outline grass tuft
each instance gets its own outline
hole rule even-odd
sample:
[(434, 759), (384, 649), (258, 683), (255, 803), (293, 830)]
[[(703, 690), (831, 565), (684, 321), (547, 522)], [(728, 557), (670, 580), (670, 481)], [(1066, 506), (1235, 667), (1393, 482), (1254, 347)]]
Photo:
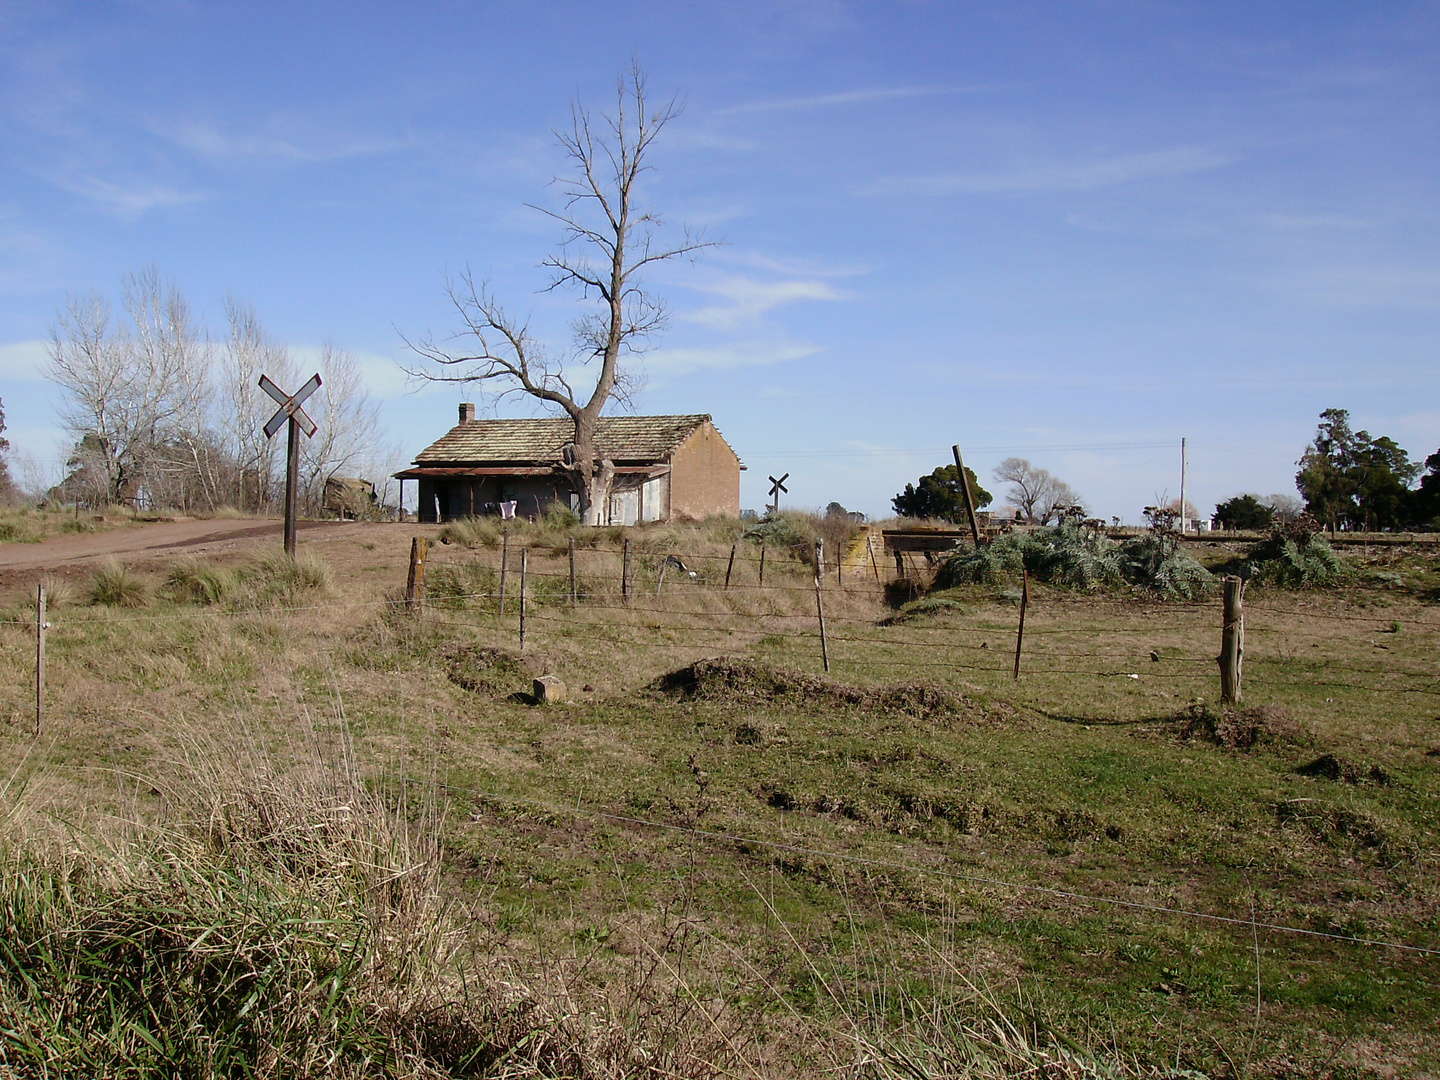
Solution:
[(92, 575), (89, 592), (90, 602), (95, 605), (130, 608), (143, 607), (148, 601), (148, 590), (144, 581), (132, 571), (112, 558), (102, 562)]
[(234, 595), (239, 584), (234, 574), (200, 558), (191, 556), (180, 559), (170, 568), (165, 580), (165, 588), (176, 602), (209, 605), (221, 604)]

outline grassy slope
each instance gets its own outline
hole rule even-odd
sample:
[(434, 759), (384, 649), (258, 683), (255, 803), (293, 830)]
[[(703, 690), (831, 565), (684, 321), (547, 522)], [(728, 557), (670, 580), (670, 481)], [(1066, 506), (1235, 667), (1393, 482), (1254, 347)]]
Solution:
[[(879, 595), (858, 583), (828, 599), (836, 677), (865, 685), (922, 678), (970, 695), (972, 712), (943, 722), (801, 701), (683, 701), (647, 688), (657, 675), (703, 656), (742, 653), (813, 672), (819, 668), (806, 569), (771, 554), (766, 583), (794, 588), (761, 593), (744, 558), (728, 595), (717, 589), (729, 543), (675, 531), (650, 533), (631, 610), (611, 596), (619, 561), (609, 552), (581, 550), (581, 578), (593, 597), (572, 616), (561, 601), (563, 576), (540, 579), (542, 603), (529, 623), (531, 665), (562, 674), (579, 700), (543, 710), (520, 701), (529, 673), (476, 674), (467, 644), (515, 647), (516, 616), (496, 617), (493, 600), (450, 599), (417, 623), (370, 605), (401, 582), (409, 532), (379, 527), (373, 546), (328, 550), (340, 596), (301, 610), (217, 618), (161, 601), (138, 613), (62, 607), (50, 637), (51, 741), (29, 750), (26, 683), (12, 680), (0, 698), (6, 763), (153, 770), (180, 730), (222, 721), (282, 744), (298, 707), (332, 723), (337, 690), (367, 770), (450, 784), (445, 843), (452, 887), (475, 902), (489, 933), (537, 969), (560, 958), (597, 994), (655, 956), (701, 998), (728, 1000), (733, 1015), (766, 1016), (766, 1030), (867, 1012), (899, 1025), (907, 1000), (945, 998), (969, 980), (994, 982), (1082, 1042), (1221, 1074), (1251, 1058), (1253, 1072), (1282, 1076), (1332, 1062), (1363, 1076), (1394, 1060), (1410, 1075), (1437, 1072), (1435, 958), (1088, 903), (950, 876), (1014, 882), (1347, 934), (1437, 945), (1436, 697), (1353, 688), (1435, 684), (1436, 610), (1401, 590), (1250, 597), (1246, 703), (1284, 705), (1291, 723), (1246, 753), (1182, 735), (1174, 717), (1215, 685), (1216, 605), (1162, 607), (1040, 594), (1030, 613), (1023, 678), (1008, 679), (1016, 609), (981, 591), (959, 597), (965, 608), (882, 628)], [(459, 591), (491, 587), (495, 552), (436, 548), (430, 577)], [(1326, 753), (1389, 778), (1388, 784), (1305, 777), (1296, 768)], [(701, 573), (654, 596), (658, 555), (670, 547)], [(0, 631), (5, 666), (24, 671), (33, 642), (19, 622)], [(73, 803), (103, 804), (122, 788), (73, 778)], [(790, 848), (692, 836), (626, 819), (779, 842)], [(556, 536), (531, 567), (564, 575)], [(1256, 953), (1263, 1006), (1255, 1015)]]

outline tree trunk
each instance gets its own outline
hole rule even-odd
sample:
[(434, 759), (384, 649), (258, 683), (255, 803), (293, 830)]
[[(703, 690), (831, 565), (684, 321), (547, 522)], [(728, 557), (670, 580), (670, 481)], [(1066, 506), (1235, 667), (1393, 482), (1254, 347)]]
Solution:
[(579, 410), (574, 415), (576, 432), (575, 441), (562, 449), (561, 471), (566, 474), (578, 498), (580, 520), (587, 525), (604, 525), (605, 511), (614, 482), (614, 465), (610, 459), (598, 459), (595, 444), (595, 430), (598, 420), (586, 410)]

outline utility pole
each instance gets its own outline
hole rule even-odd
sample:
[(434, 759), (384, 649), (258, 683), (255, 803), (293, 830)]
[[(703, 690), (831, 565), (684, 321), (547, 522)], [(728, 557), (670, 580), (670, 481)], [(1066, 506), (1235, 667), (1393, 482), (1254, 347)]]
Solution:
[(974, 543), (977, 549), (980, 545), (980, 535), (972, 491), (965, 471), (959, 446), (956, 444), (951, 446), (953, 455), (956, 464), (959, 481), (963, 495), (969, 524), (971, 529)]
[(1182, 436), (1181, 455), (1180, 513), (1180, 531), (1183, 536), (1187, 530), (1186, 493), (1187, 465), (1186, 439)]

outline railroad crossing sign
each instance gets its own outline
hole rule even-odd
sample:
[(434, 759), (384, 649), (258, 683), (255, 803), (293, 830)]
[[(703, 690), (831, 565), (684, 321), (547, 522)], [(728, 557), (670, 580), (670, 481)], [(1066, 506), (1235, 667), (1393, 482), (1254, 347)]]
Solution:
[(772, 503), (771, 510), (772, 514), (778, 512), (779, 498), (781, 492), (789, 493), (784, 481), (791, 475), (787, 472), (777, 479), (772, 475), (768, 477), (772, 485), (770, 491), (772, 498)]
[(299, 451), (298, 433), (303, 430), (307, 437), (313, 437), (318, 427), (301, 406), (321, 385), (321, 376), (317, 373), (293, 395), (288, 395), (264, 374), (260, 375), (259, 384), (264, 392), (281, 406), (263, 427), (266, 438), (272, 438), (282, 425), (288, 423), (286, 489), (284, 527), (284, 550), (291, 557), (295, 556)]

